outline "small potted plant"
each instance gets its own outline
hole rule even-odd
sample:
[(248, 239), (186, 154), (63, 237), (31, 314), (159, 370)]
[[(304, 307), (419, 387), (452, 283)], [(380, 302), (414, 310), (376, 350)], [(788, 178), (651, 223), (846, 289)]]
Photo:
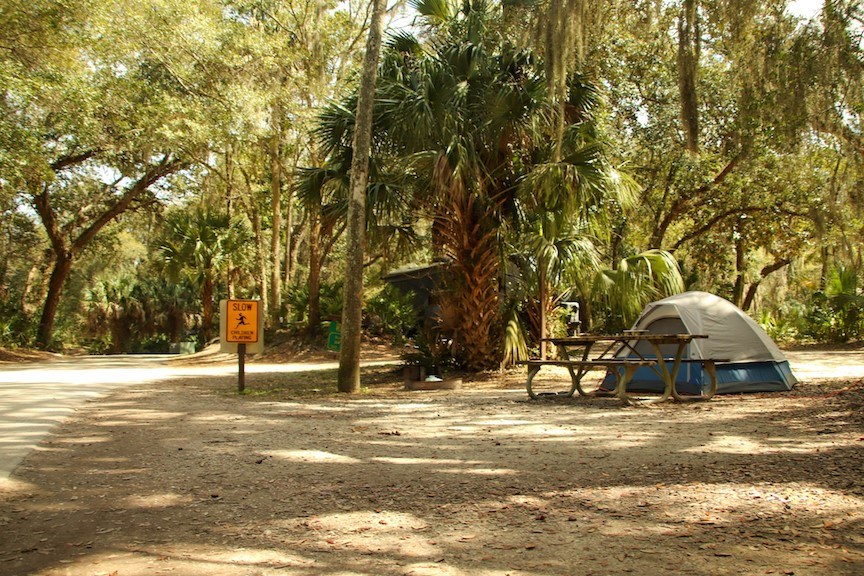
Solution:
[(452, 341), (441, 334), (441, 330), (437, 325), (427, 324), (419, 332), (415, 339), (414, 346), (402, 355), (405, 365), (403, 372), (406, 388), (415, 390), (424, 389), (449, 389), (458, 388), (462, 380), (445, 378), (445, 372), (454, 365), (451, 349)]

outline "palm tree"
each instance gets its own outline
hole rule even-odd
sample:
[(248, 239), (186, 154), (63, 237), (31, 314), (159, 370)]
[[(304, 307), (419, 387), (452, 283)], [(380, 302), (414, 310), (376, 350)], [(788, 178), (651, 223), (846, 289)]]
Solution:
[(614, 268), (600, 270), (596, 275), (593, 290), (594, 299), (605, 303), (610, 313), (606, 327), (607, 331), (617, 331), (632, 325), (647, 304), (654, 300), (684, 291), (684, 282), (677, 262), (672, 254), (664, 250), (652, 249), (621, 260)]
[[(598, 270), (600, 262), (595, 243), (608, 237), (608, 205), (628, 206), (633, 202), (636, 186), (630, 177), (611, 166), (601, 141), (594, 135), (593, 114), (599, 103), (599, 97), (594, 87), (580, 75), (572, 74), (570, 80), (568, 95), (562, 106), (567, 124), (559, 139), (553, 139), (543, 150), (545, 160), (532, 167), (520, 184), (520, 200), (523, 214), (521, 227), (524, 245), (531, 246), (536, 262), (538, 295), (531, 325), (536, 338), (543, 339), (547, 333), (547, 317), (557, 305), (566, 269), (577, 267), (581, 272)], [(545, 358), (545, 348), (541, 341), (541, 355)], [(556, 115), (556, 132), (560, 129)]]
[(178, 281), (183, 277), (188, 278), (200, 291), (202, 313), (201, 334), (202, 343), (208, 342), (213, 334), (214, 296), (217, 279), (231, 260), (237, 264), (244, 248), (249, 242), (251, 235), (248, 224), (243, 221), (230, 219), (227, 215), (207, 207), (199, 207), (194, 210), (178, 210), (169, 214), (165, 219), (163, 232), (156, 244), (156, 249), (161, 257), (164, 268), (172, 280)]
[(859, 272), (854, 266), (837, 265), (827, 277), (825, 291), (816, 294), (818, 300), (822, 300), (831, 312), (830, 329), (830, 335), (835, 341), (846, 342), (853, 338), (860, 336), (862, 329), (861, 320), (864, 313), (864, 299), (859, 288)]
[[(391, 39), (381, 61), (375, 109), (375, 160), (381, 172), (401, 170), (414, 192), (415, 201), (432, 223), (432, 254), (452, 261), (446, 301), (452, 309), (447, 316), (453, 319), (454, 354), (467, 369), (497, 368), (501, 359), (503, 329), (501, 293), (507, 234), (523, 234), (522, 241), (534, 234), (555, 244), (569, 234), (575, 223), (601, 212), (612, 182), (600, 146), (595, 142), (589, 120), (595, 94), (586, 81), (570, 81), (567, 100), (561, 103), (550, 98), (543, 64), (533, 51), (519, 48), (504, 37), (499, 5), (483, 2), (453, 3), (429, 1), (415, 4), (428, 23), (422, 40), (405, 32)], [(344, 166), (353, 126), (353, 98), (325, 110), (318, 133), (331, 167)], [(563, 110), (568, 124), (559, 140), (555, 110)], [(538, 263), (542, 276), (549, 264), (541, 253)], [(549, 283), (541, 281), (541, 292)]]

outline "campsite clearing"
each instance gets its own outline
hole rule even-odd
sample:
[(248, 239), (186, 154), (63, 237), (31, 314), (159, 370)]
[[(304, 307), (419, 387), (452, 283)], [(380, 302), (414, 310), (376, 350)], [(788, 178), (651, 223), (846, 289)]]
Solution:
[(82, 409), (24, 462), (0, 497), (0, 570), (3, 574), (122, 575), (449, 575), (496, 576), (674, 574), (721, 575), (859, 575), (864, 572), (864, 386), (864, 352), (852, 350), (826, 354), (815, 350), (789, 355), (801, 383), (789, 392), (716, 396), (711, 402), (623, 408), (616, 399), (532, 401), (525, 397), (524, 369), (446, 392), (404, 392), (388, 367), (366, 375), (366, 382), (378, 382), (367, 393), (352, 398), (313, 391), (318, 373), (254, 374), (248, 384), (251, 394), (238, 398), (235, 378), (229, 376), (169, 381), (120, 390)]

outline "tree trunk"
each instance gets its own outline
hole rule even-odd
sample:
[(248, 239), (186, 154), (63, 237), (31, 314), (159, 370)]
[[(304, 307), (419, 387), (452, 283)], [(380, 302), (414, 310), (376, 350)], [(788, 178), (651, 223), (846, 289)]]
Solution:
[(577, 300), (579, 304), (579, 311), (581, 326), (580, 325), (581, 332), (586, 333), (590, 332), (592, 328), (593, 318), (593, 310), (591, 306), (590, 299), (585, 297), (580, 296)]
[(373, 0), (373, 7), (358, 97), (353, 145), (348, 212), (348, 233), (346, 271), (344, 288), (340, 363), (338, 377), (339, 392), (354, 393), (360, 391), (360, 361), (363, 283), (363, 269), (365, 246), (365, 202), (371, 147), (374, 101), (382, 32), (382, 19), (385, 6), (384, 0)]
[(50, 279), (47, 293), (37, 333), (37, 342), (42, 349), (49, 349), (52, 344), (55, 319), (62, 295), (63, 289), (67, 280), (70, 275), (74, 256), (68, 251), (64, 251), (56, 256)]
[(214, 308), (213, 298), (214, 292), (213, 279), (208, 276), (202, 281), (202, 310), (201, 347), (206, 346), (212, 336)]
[(308, 316), (307, 333), (310, 338), (316, 336), (320, 333), (321, 314), (320, 309), (320, 280), (322, 263), (321, 252), (321, 238), (320, 207), (316, 207), (310, 215), (310, 225), (308, 245), (309, 252), (308, 293)]
[[(296, 259), (296, 245), (299, 243), (295, 237), (293, 229), (294, 225), (293, 220), (293, 203), (292, 194), (289, 189), (287, 203), (286, 219), (285, 226), (283, 275), (282, 286), (292, 286)], [(285, 301), (284, 307), (286, 320), (291, 319), (292, 311), (290, 305), (290, 301)]]
[(747, 293), (740, 307), (745, 311), (749, 311), (754, 301), (758, 289), (762, 281), (769, 275), (783, 268), (791, 263), (791, 260), (787, 258), (783, 258), (777, 260), (771, 264), (764, 266), (760, 272), (760, 278), (749, 286)]
[(743, 303), (743, 296), (746, 277), (746, 249), (743, 240), (740, 239), (735, 242), (736, 266), (736, 278), (733, 289), (733, 303), (740, 308)]
[(819, 290), (822, 291), (826, 290), (828, 276), (830, 269), (830, 247), (824, 246), (821, 250), (821, 271), (819, 285)]
[(545, 340), (547, 333), (547, 303), (549, 290), (545, 270), (545, 264), (542, 260), (538, 261), (539, 293), (539, 317), (540, 356), (541, 360), (547, 360), (547, 348)]
[[(230, 222), (234, 207), (234, 165), (231, 142), (226, 143), (225, 160), (225, 178), (226, 188), (225, 193), (226, 213)], [(235, 298), (235, 289), (233, 263), (229, 255), (227, 260), (226, 271), (226, 277), (227, 295), (229, 299)]]
[(270, 309), (270, 323), (272, 327), (278, 328), (280, 324), (281, 308), (281, 272), (280, 268), (281, 260), (282, 200), (282, 176), (280, 152), (281, 133), (278, 106), (274, 106), (273, 112), (274, 134), (271, 144), (271, 197), (272, 219), (271, 250)]
[(258, 267), (259, 289), (262, 311), (262, 313), (266, 319), (269, 308), (267, 285), (267, 273), (266, 242), (264, 238), (261, 223), (260, 213), (256, 206), (251, 209), (251, 218), (256, 245), (256, 259)]
[[(126, 188), (119, 189), (113, 202), (89, 221), (71, 243), (67, 244), (65, 238), (66, 232), (61, 228), (52, 205), (49, 185), (45, 182), (31, 182), (33, 207), (39, 215), (50, 242), (54, 259), (54, 264), (37, 334), (37, 342), (43, 346), (49, 346), (52, 340), (55, 317), (65, 283), (69, 276), (74, 258), (87, 247), (105, 226), (133, 207), (133, 203), (152, 185), (166, 176), (179, 170), (184, 164), (165, 155), (159, 163), (150, 165), (144, 173)], [(53, 162), (52, 167), (57, 173), (78, 161), (83, 161), (92, 157), (94, 153), (86, 153), (75, 157), (65, 158)]]
[(678, 67), (681, 116), (688, 151), (695, 153), (699, 151), (699, 123), (697, 90), (699, 61), (701, 46), (700, 31), (698, 17), (698, 0), (684, 0), (678, 24)]
[(4, 231), (2, 242), (0, 242), (0, 301), (6, 301), (8, 298), (8, 290), (7, 277), (8, 271), (9, 253), (12, 245), (13, 239), (11, 228), (11, 223), (7, 222)]
[(451, 293), (447, 303), (451, 310), (455, 324), (453, 328), (453, 355), (468, 370), (484, 370), (497, 368), (501, 362), (500, 329), (500, 264), (496, 205), (479, 205), (484, 201), (467, 191), (453, 192), (447, 209), (442, 208), (436, 219), (443, 252), (452, 260), (451, 273), (446, 280)]
[(762, 280), (761, 279), (752, 283), (751, 283), (740, 307), (744, 312), (748, 312), (750, 309), (755, 299), (756, 294)]

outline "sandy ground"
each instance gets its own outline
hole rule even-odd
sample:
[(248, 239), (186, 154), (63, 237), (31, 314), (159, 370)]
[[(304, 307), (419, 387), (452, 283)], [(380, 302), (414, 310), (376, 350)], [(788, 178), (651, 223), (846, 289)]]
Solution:
[(614, 399), (530, 401), (521, 386), (525, 374), (516, 372), (466, 384), (459, 391), (405, 392), (392, 368), (379, 368), (365, 375), (368, 391), (353, 397), (329, 393), (335, 377), (332, 371), (285, 374), (256, 373), (247, 384), (251, 393), (238, 397), (234, 378), (220, 377), (187, 378), (121, 389), (78, 410), (27, 458), (0, 492), (0, 574), (85, 575), (512, 575), (723, 574), (864, 575), (864, 352), (810, 352), (791, 353), (792, 364), (802, 383), (790, 393), (720, 396), (707, 403), (623, 407)]

